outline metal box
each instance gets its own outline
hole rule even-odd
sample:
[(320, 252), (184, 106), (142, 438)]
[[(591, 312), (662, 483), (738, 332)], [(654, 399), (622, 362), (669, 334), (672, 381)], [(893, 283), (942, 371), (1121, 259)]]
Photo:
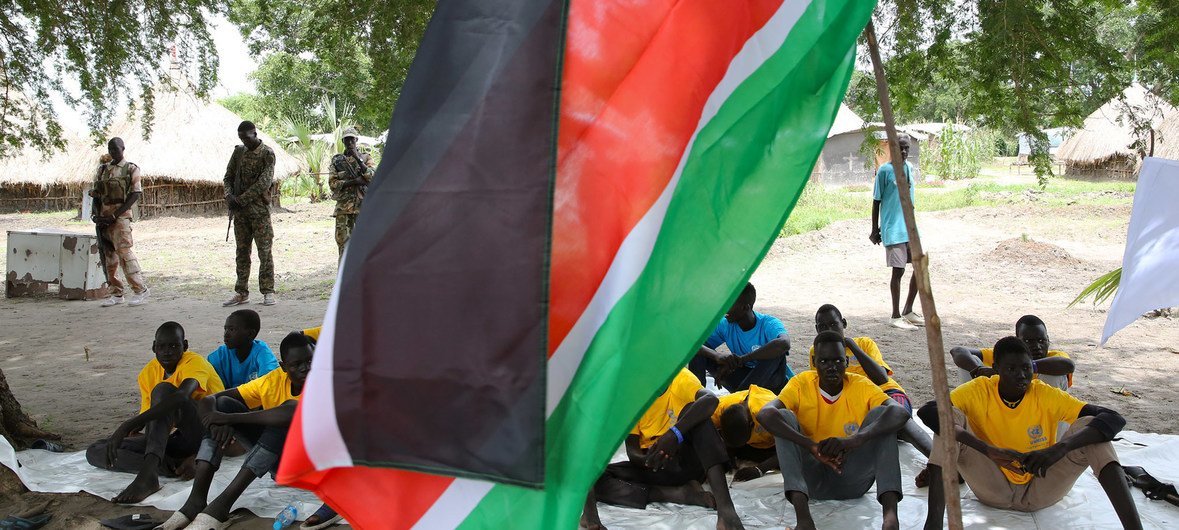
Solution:
[(49, 292), (51, 286), (56, 285), (59, 299), (71, 299), (94, 300), (109, 296), (109, 291), (99, 259), (97, 238), (95, 234), (77, 233), (56, 229), (8, 230), (7, 236), (5, 297), (29, 296)]

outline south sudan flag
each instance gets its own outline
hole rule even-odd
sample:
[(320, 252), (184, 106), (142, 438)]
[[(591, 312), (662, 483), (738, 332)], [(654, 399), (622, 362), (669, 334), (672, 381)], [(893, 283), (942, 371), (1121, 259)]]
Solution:
[(309, 381), (283, 456), (279, 481), (314, 490), (355, 525), (366, 528), (575, 528), (587, 490), (642, 412), (704, 340), (771, 245), (811, 173), (853, 69), (855, 42), (875, 7), (872, 0), (457, 0), (439, 1), (391, 121), (389, 138), (332, 293)]

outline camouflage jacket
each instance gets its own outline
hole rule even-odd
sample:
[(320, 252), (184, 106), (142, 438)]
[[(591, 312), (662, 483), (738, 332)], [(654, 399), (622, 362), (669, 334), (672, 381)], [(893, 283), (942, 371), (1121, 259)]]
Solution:
[(250, 150), (243, 145), (236, 146), (228, 165), (224, 180), (226, 192), (236, 196), (241, 206), (237, 213), (255, 217), (269, 214), (275, 159), (274, 150), (262, 143), (257, 148)]
[[(352, 185), (348, 186), (344, 185), (350, 177), (347, 171), (338, 171), (335, 163), (330, 165), (330, 173), (329, 184), (333, 197), (337, 202), (335, 213), (342, 214), (353, 214), (358, 213), (364, 197), (364, 191), (362, 187)], [(360, 153), (361, 161), (359, 162), (353, 157), (344, 155), (344, 163), (352, 167), (356, 172), (365, 181), (366, 185), (371, 182), (374, 172), (372, 159), (368, 154)]]

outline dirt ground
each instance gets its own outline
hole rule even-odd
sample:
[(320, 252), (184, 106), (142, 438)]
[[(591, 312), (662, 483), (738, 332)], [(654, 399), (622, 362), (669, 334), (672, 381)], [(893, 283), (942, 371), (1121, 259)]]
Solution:
[[(1054, 347), (1070, 353), (1078, 364), (1074, 395), (1121, 411), (1129, 419), (1128, 430), (1179, 433), (1173, 413), (1179, 390), (1172, 376), (1179, 364), (1179, 327), (1172, 319), (1141, 319), (1114, 337), (1104, 349), (1096, 346), (1106, 313), (1093, 307), (1064, 308), (1082, 287), (1120, 262), (1130, 210), (1129, 202), (1121, 206), (1047, 207), (1030, 202), (998, 208), (977, 208), (922, 214), (917, 217), (932, 264), (932, 279), (947, 346), (985, 347), (1013, 331), (1014, 320), (1026, 313), (1037, 314), (1047, 322)], [(97, 302), (70, 302), (50, 298), (6, 299), (0, 303), (4, 333), (0, 338), (0, 366), (24, 407), (43, 427), (61, 434), (68, 449), (79, 450), (111, 432), (117, 421), (136, 411), (135, 374), (149, 359), (153, 330), (166, 319), (183, 323), (192, 349), (205, 354), (219, 346), (223, 321), (230, 311), (219, 304), (233, 293), (233, 244), (225, 242), (224, 218), (163, 218), (135, 224), (136, 250), (152, 290), (151, 303), (142, 307), (99, 308)], [(868, 243), (868, 221), (863, 219), (835, 223), (822, 230), (779, 240), (753, 277), (759, 293), (757, 309), (783, 318), (795, 340), (794, 369), (805, 367), (804, 347), (813, 337), (813, 311), (824, 302), (840, 306), (854, 335), (872, 335), (916, 404), (933, 398), (924, 332), (888, 328), (888, 271), (883, 264), (883, 250)], [(274, 216), (278, 306), (248, 305), (262, 315), (262, 338), (274, 344), (287, 332), (320, 323), (337, 267), (330, 204), (300, 205)], [(5, 494), (0, 483), (0, 515), (39, 500), (53, 500), (58, 519), (51, 528), (97, 527), (97, 518), (155, 510), (115, 506), (87, 495)], [(52, 227), (88, 232), (92, 225), (69, 220), (67, 214), (0, 215), (0, 230)], [(242, 527), (269, 527), (263, 519), (249, 519)], [(1125, 388), (1143, 397), (1128, 397), (1110, 392)]]

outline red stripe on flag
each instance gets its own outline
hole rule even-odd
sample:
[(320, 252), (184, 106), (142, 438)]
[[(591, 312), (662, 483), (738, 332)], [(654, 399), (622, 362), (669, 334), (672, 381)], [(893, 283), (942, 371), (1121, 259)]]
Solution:
[(645, 3), (641, 9), (628, 2), (572, 2), (569, 14), (558, 140), (558, 165), (554, 202), (549, 334), (549, 356), (556, 350), (599, 288), (621, 244), (666, 187), (701, 116), (705, 102), (743, 45), (779, 8), (783, 0), (732, 2), (663, 0)]
[(315, 491), (317, 495), (340, 513), (355, 528), (409, 529), (426, 513), (455, 479), (451, 478), (392, 469), (361, 467), (336, 468), (321, 472), (316, 471), (305, 450), (301, 416), (303, 405), (301, 401), (288, 434), (277, 477), (277, 483)]

